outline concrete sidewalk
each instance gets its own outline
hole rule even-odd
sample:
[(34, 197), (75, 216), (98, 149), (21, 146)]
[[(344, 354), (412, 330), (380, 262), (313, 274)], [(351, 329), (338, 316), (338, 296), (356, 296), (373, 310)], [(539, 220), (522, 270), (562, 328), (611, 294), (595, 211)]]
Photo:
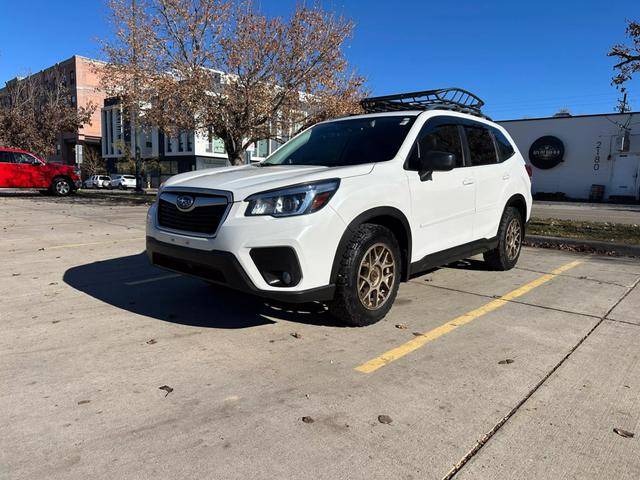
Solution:
[(593, 222), (604, 222), (630, 224), (636, 224), (640, 225), (640, 205), (629, 205), (593, 203), (557, 202), (541, 201), (534, 201), (532, 213), (532, 217), (543, 219), (550, 218), (565, 220), (569, 220)]

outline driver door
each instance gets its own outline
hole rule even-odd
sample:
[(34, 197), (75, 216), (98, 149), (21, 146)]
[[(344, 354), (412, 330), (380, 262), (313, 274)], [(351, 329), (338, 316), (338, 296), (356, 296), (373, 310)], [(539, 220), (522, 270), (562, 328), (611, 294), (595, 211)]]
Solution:
[(36, 188), (41, 188), (48, 187), (43, 170), (43, 164), (33, 156), (25, 153), (21, 153), (15, 152), (14, 157), (18, 174), (16, 180), (17, 184), (15, 186), (19, 187)]
[[(442, 116), (428, 120), (421, 131), (405, 166), (407, 172), (411, 198), (411, 220), (414, 237), (412, 248), (412, 261), (418, 261), (428, 255), (439, 252), (471, 242), (473, 235), (473, 225), (475, 210), (475, 183), (464, 163), (461, 126), (455, 117)], [(456, 159), (456, 167), (449, 171), (435, 171), (421, 180), (419, 173), (419, 162), (430, 150), (454, 154)]]

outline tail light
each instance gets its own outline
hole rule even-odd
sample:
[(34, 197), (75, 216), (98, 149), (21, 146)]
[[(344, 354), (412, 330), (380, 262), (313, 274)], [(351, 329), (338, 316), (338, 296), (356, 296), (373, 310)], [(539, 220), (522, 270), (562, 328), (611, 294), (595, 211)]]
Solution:
[(532, 177), (532, 169), (531, 165), (527, 164), (525, 164), (525, 168), (527, 173), (530, 178)]

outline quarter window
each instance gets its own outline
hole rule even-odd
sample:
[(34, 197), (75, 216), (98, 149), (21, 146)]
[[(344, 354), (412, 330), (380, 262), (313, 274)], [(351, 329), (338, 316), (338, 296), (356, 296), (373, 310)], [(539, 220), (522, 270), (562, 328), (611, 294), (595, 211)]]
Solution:
[(464, 127), (470, 154), (471, 165), (474, 166), (494, 164), (497, 163), (496, 151), (492, 137), (488, 129), (482, 126), (475, 126), (465, 125)]
[(505, 135), (498, 129), (492, 128), (492, 132), (494, 136), (498, 150), (499, 157), (499, 161), (502, 162), (506, 160), (515, 154), (515, 151), (512, 145)]
[(431, 127), (427, 126), (427, 130), (423, 132), (421, 137), (417, 143), (418, 148), (411, 157), (409, 165), (409, 170), (418, 170), (417, 160), (426, 156), (429, 151), (439, 151), (454, 154), (456, 158), (456, 166), (459, 167), (463, 166), (463, 161), (462, 148), (458, 126), (453, 124), (447, 125), (439, 125), (435, 127)]

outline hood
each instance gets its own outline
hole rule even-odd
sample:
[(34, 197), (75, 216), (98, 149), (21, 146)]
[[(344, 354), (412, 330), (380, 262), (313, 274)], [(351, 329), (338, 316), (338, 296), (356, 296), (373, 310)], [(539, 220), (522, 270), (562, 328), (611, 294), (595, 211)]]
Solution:
[(371, 173), (374, 163), (339, 167), (309, 166), (293, 166), (289, 165), (262, 167), (251, 165), (215, 168), (184, 173), (171, 177), (165, 182), (164, 186), (179, 187), (202, 188), (229, 191), (233, 193), (234, 201), (242, 201), (250, 195), (264, 191), (312, 181), (334, 178), (342, 179)]
[(71, 175), (75, 175), (76, 171), (75, 167), (71, 165), (67, 165), (63, 164), (46, 162), (43, 166), (48, 169), (52, 172)]

